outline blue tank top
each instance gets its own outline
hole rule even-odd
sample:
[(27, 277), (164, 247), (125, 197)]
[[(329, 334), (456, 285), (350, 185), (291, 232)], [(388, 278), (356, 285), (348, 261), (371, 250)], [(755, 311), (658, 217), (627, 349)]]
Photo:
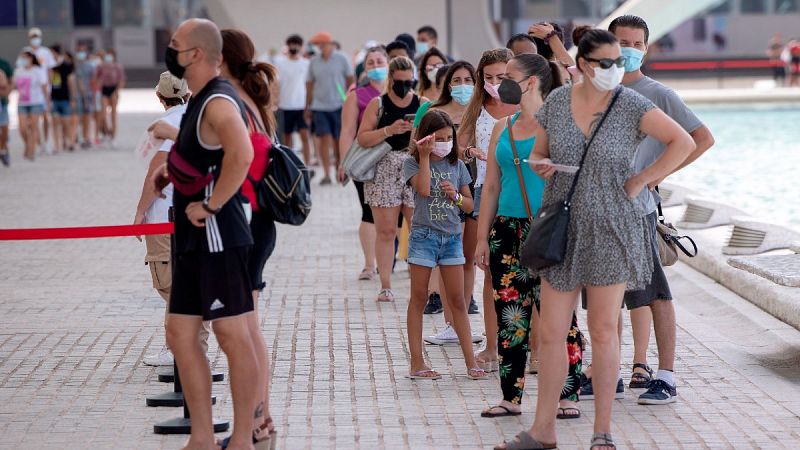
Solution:
[[(521, 191), (518, 175), (514, 162), (514, 158), (507, 126), (500, 135), (495, 152), (497, 161), (500, 168), (501, 176), (500, 180), (501, 188), (498, 204), (498, 216), (518, 218), (528, 218)], [(527, 163), (521, 162), (520, 165), (532, 215), (536, 214), (541, 205), (545, 181), (535, 174)], [(520, 160), (528, 159), (533, 149), (535, 141), (535, 136), (530, 138), (516, 141), (516, 149)], [(512, 124), (516, 121), (520, 113), (517, 113), (512, 119)]]

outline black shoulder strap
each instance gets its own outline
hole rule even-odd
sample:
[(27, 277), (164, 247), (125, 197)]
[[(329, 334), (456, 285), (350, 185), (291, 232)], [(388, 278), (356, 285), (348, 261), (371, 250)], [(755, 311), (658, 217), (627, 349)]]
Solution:
[(569, 204), (576, 188), (579, 177), (582, 171), (587, 154), (590, 147), (598, 132), (602, 126), (617, 100), (620, 94), (624, 88), (617, 88), (608, 106), (584, 147), (583, 153), (581, 159), (578, 170), (575, 174), (570, 190), (566, 198), (565, 203)]

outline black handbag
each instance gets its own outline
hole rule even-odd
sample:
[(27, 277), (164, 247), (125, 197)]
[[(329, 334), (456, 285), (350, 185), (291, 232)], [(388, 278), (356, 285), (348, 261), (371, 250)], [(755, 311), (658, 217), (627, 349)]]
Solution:
[(562, 263), (566, 254), (571, 207), (571, 199), (573, 195), (589, 149), (594, 139), (617, 100), (622, 88), (616, 90), (611, 102), (584, 147), (578, 171), (575, 173), (569, 193), (564, 201), (540, 208), (532, 222), (528, 235), (520, 253), (520, 260), (523, 265), (534, 270), (539, 270)]

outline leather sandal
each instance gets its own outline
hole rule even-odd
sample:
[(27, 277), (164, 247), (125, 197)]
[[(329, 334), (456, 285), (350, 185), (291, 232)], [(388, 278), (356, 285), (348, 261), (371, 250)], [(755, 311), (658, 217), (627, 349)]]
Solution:
[(616, 450), (616, 446), (610, 433), (594, 433), (591, 441), (590, 450), (599, 447), (609, 447)]
[[(649, 383), (652, 379), (653, 374), (653, 370), (646, 364), (638, 363), (634, 363), (630, 382), (629, 387), (633, 389), (640, 389), (647, 388)], [(645, 373), (640, 372), (636, 372), (635, 369), (641, 369), (645, 371)]]

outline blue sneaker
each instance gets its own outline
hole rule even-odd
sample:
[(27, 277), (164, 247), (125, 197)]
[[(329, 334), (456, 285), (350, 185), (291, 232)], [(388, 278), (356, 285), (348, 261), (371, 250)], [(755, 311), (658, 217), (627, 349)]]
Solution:
[(638, 400), (638, 404), (645, 405), (660, 405), (674, 403), (677, 398), (677, 391), (675, 386), (670, 386), (666, 381), (659, 379), (653, 379), (648, 385), (648, 390), (639, 396)]
[(426, 305), (424, 310), (424, 314), (437, 314), (443, 312), (443, 307), (439, 293), (432, 293), (429, 297)]
[[(583, 374), (580, 375), (581, 382), (580, 395), (579, 393), (580, 399), (593, 400), (594, 396), (592, 381), (590, 378), (588, 378)], [(624, 399), (624, 384), (621, 378), (618, 381), (616, 390), (614, 399)]]

